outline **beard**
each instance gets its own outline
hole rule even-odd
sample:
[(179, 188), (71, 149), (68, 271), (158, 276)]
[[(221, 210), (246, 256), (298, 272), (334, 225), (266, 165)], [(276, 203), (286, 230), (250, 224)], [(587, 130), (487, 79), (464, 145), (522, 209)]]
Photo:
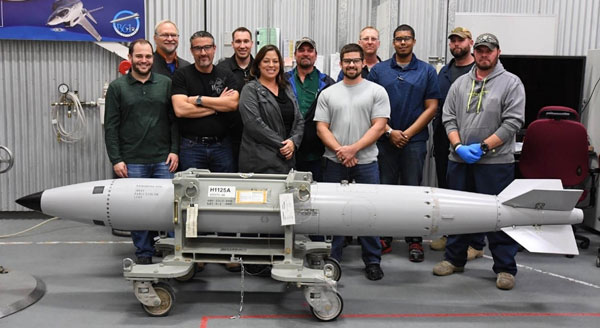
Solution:
[(139, 68), (139, 64), (135, 63), (131, 66), (132, 70), (141, 76), (146, 76), (150, 74), (151, 70), (151, 65), (148, 69), (148, 70), (144, 72)]
[(453, 57), (457, 59), (461, 59), (470, 54), (470, 48), (455, 48), (450, 50)]
[(347, 72), (348, 71), (343, 71), (343, 75), (349, 79), (353, 80), (357, 78), (361, 75), (361, 71), (357, 69), (357, 70), (351, 73)]
[(314, 64), (309, 61), (311, 60), (301, 60), (297, 63), (297, 67), (298, 66), (304, 69), (308, 69), (314, 66)]
[(490, 60), (488, 65), (488, 61), (477, 61), (476, 59), (476, 66), (479, 70), (483, 70), (483, 71), (487, 70), (492, 69), (497, 65), (498, 61), (498, 57), (494, 57), (496, 58)]

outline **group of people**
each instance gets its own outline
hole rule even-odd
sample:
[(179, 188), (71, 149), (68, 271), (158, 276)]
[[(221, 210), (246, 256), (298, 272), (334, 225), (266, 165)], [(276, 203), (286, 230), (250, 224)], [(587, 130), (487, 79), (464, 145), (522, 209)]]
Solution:
[[(130, 72), (111, 83), (106, 96), (105, 135), (107, 152), (116, 175), (123, 178), (132, 177), (172, 178), (174, 171), (198, 168), (219, 172), (287, 173), (292, 169), (312, 172), (313, 180), (327, 182), (353, 181), (357, 183), (420, 185), (427, 151), (428, 125), (434, 118), (435, 154), (440, 187), (496, 195), (514, 179), (513, 151), (516, 133), (523, 123), (525, 98), (523, 85), (516, 76), (504, 70), (499, 60), (500, 48), (498, 39), (487, 32), (474, 41), (468, 29), (457, 27), (449, 35), (449, 46), (454, 59), (437, 74), (431, 65), (418, 59), (412, 50), (416, 42), (415, 30), (407, 24), (398, 26), (393, 33), (394, 56), (384, 62), (376, 55), (381, 41), (378, 30), (370, 25), (362, 29), (357, 43), (346, 44), (340, 51), (340, 74), (337, 82), (316, 68), (317, 46), (312, 38), (304, 37), (297, 41), (294, 48), (296, 67), (285, 73), (281, 51), (274, 45), (264, 46), (252, 57), (252, 33), (243, 26), (232, 32), (233, 56), (214, 64), (215, 38), (207, 31), (198, 31), (189, 38), (194, 61), (191, 65), (176, 54), (180, 34), (174, 22), (166, 20), (156, 24), (154, 36), (156, 51), (146, 39), (135, 40), (129, 47)], [(486, 233), (494, 262), (498, 288), (510, 289), (514, 286), (516, 243), (503, 232)], [(463, 271), (469, 246), (483, 252), (484, 234), (447, 236), (444, 261), (435, 265), (433, 273), (441, 276)], [(391, 250), (391, 237), (359, 236), (366, 277), (371, 280), (382, 279), (381, 254)], [(132, 237), (136, 248), (137, 264), (152, 263), (154, 232), (134, 231)], [(406, 237), (411, 262), (424, 261), (422, 237)], [(333, 236), (331, 256), (340, 262), (347, 237)]]

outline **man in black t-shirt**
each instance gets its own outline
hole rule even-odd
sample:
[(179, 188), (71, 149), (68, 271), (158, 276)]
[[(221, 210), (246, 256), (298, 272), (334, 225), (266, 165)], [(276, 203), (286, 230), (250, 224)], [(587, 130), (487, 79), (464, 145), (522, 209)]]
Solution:
[[(232, 33), (232, 40), (231, 44), (234, 51), (234, 55), (225, 59), (216, 66), (232, 72), (239, 88), (237, 90), (240, 94), (244, 85), (250, 80), (250, 69), (254, 59), (251, 53), (253, 44), (251, 31), (245, 27), (237, 27)], [(233, 153), (233, 159), (234, 171), (238, 170), (239, 153), (241, 142), (243, 127), (242, 119), (238, 110), (229, 114), (232, 120), (232, 125), (229, 132), (229, 136), (231, 137)]]
[(200, 31), (193, 34), (190, 39), (192, 54), (194, 58), (194, 64), (178, 69), (174, 74), (172, 80), (172, 100), (175, 113), (179, 120), (181, 137), (180, 152), (180, 167), (182, 171), (191, 168), (208, 169), (213, 172), (233, 172), (233, 164), (231, 142), (227, 137), (229, 128), (231, 124), (231, 116), (225, 114), (237, 110), (239, 97), (238, 86), (234, 77), (230, 71), (214, 66), (213, 61), (216, 49), (214, 38), (209, 32)]

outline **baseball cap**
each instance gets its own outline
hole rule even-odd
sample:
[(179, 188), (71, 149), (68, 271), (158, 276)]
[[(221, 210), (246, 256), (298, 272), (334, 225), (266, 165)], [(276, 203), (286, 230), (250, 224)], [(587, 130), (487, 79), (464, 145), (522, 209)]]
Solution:
[(304, 37), (302, 38), (296, 42), (295, 47), (295, 51), (297, 51), (302, 45), (302, 44), (306, 43), (310, 44), (316, 51), (316, 45), (315, 41), (307, 37)]
[(474, 44), (474, 48), (476, 48), (480, 46), (485, 46), (492, 50), (499, 48), (499, 44), (498, 40), (496, 36), (490, 33), (484, 33), (480, 35), (479, 35), (476, 40)]
[(468, 29), (461, 27), (455, 27), (448, 36), (449, 39), (452, 36), (457, 36), (463, 39), (470, 38), (468, 39), (472, 39), (472, 35), (470, 31)]

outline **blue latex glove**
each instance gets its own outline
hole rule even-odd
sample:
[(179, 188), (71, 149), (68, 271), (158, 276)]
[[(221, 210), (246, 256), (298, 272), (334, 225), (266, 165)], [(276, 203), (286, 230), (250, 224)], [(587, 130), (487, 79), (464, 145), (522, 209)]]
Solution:
[(455, 150), (458, 155), (468, 164), (472, 164), (478, 161), (481, 157), (483, 153), (481, 149), (480, 144), (476, 143), (477, 144), (465, 145), (467, 146), (463, 145), (460, 146)]

